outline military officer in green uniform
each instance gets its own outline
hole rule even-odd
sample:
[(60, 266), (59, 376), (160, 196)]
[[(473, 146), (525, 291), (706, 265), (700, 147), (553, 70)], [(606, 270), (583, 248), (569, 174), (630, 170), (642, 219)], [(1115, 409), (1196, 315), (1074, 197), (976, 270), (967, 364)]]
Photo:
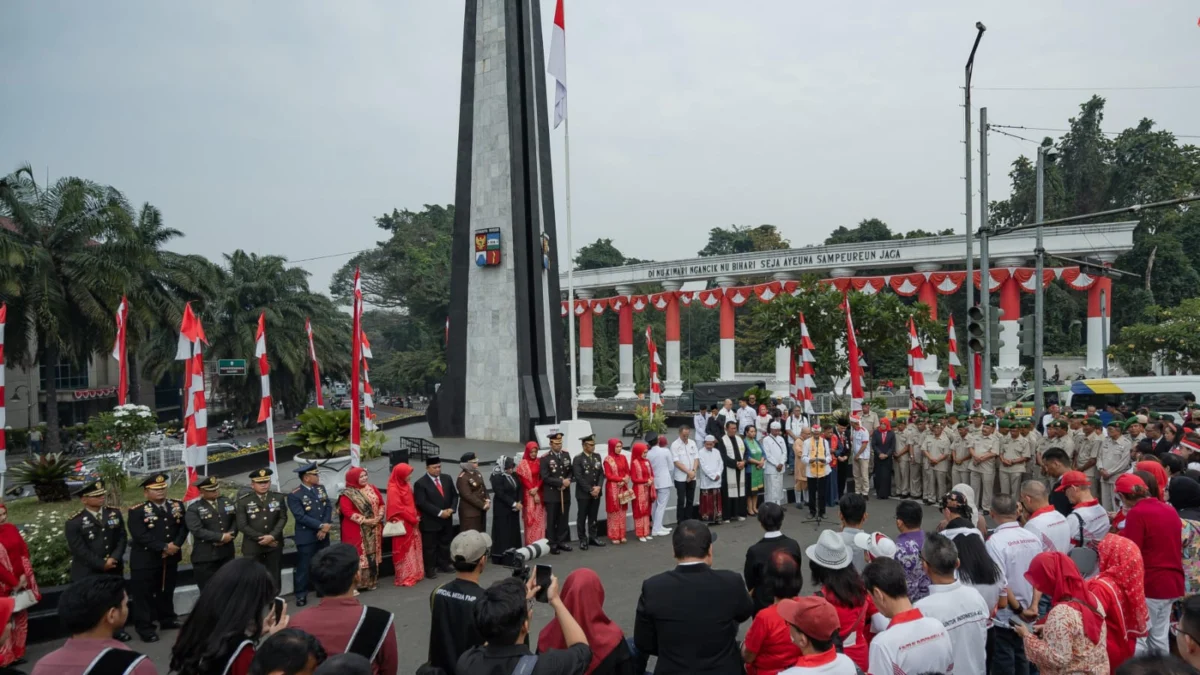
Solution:
[(598, 539), (598, 527), (597, 522), (600, 505), (603, 500), (602, 491), (604, 483), (604, 474), (602, 461), (595, 451), (595, 434), (580, 438), (583, 451), (572, 460), (571, 476), (575, 484), (575, 495), (578, 503), (577, 518), (577, 533), (580, 550), (588, 550), (589, 546), (604, 547), (604, 543)]
[(208, 581), (218, 569), (234, 557), (234, 540), (238, 532), (234, 503), (220, 494), (218, 481), (212, 477), (206, 477), (193, 484), (200, 490), (201, 497), (187, 507), (184, 519), (188, 529), (193, 537), (193, 549), (191, 558), (194, 577), (199, 589), (203, 591)]
[(154, 623), (163, 630), (179, 628), (174, 606), (174, 595), (178, 565), (182, 559), (182, 547), (189, 534), (184, 521), (185, 510), (182, 501), (166, 498), (167, 478), (166, 474), (153, 474), (141, 483), (147, 500), (130, 508), (128, 514), (128, 527), (131, 541), (130, 552), (130, 594), (135, 607), (133, 617), (137, 632), (144, 642), (155, 642), (159, 640)]
[[(125, 526), (120, 509), (103, 507), (107, 489), (103, 481), (97, 480), (82, 487), (78, 493), (83, 509), (68, 519), (65, 525), (65, 534), (71, 558), (70, 575), (72, 582), (89, 576), (104, 575), (123, 576), (123, 558), (127, 542)], [(114, 633), (114, 639), (124, 642), (131, 641), (131, 637), (123, 628)]]
[(270, 490), (270, 483), (273, 473), (272, 469), (258, 469), (249, 474), (253, 491), (239, 496), (235, 508), (238, 529), (243, 535), (242, 556), (254, 558), (266, 567), (275, 581), (276, 587), (280, 589), (283, 534), (288, 517), (284, 495)]

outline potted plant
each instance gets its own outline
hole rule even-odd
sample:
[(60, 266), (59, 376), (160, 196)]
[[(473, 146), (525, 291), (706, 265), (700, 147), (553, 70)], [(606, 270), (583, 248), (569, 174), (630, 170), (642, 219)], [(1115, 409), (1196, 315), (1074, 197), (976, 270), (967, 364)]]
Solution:
[[(303, 448), (296, 456), (296, 462), (316, 462), (323, 469), (323, 473), (332, 474), (332, 481), (323, 474), (322, 479), (328, 489), (339, 490), (344, 486), (346, 472), (350, 467), (350, 424), (351, 418), (349, 410), (329, 410), (313, 407), (305, 410), (296, 418), (299, 423), (297, 430), (289, 434), (289, 441)], [(381, 432), (364, 430), (360, 433), (360, 459), (364, 461), (381, 456), (385, 435)]]
[(97, 464), (97, 474), (110, 487), (105, 504), (111, 507), (121, 507), (121, 494), (128, 484), (129, 470), (141, 467), (146, 464), (139, 455), (145, 447), (148, 439), (159, 428), (151, 410), (146, 405), (126, 404), (89, 418), (86, 428), (87, 437), (95, 451), (101, 455)]
[(40, 502), (67, 501), (70, 497), (66, 480), (75, 465), (60, 453), (36, 454), (10, 470), (14, 484), (32, 486)]

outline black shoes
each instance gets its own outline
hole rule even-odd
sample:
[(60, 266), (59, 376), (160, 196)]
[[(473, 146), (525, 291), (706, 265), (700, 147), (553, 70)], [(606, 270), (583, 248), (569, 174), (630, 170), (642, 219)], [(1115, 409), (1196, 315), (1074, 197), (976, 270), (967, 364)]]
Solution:
[(118, 630), (113, 636), (114, 639), (121, 642), (126, 643), (131, 641), (132, 637), (129, 633), (124, 630)]
[(588, 542), (586, 541), (581, 541), (579, 545), (580, 551), (584, 551), (588, 550)]
[(437, 568), (437, 571), (443, 573), (454, 573), (454, 569), (450, 564), (446, 564)]
[(553, 548), (549, 551), (551, 555), (559, 555), (561, 551), (557, 548)]
[(566, 552), (570, 552), (573, 550), (571, 546), (565, 544), (561, 544), (557, 547), (559, 551)]
[(437, 578), (437, 573), (433, 571), (430, 571), (425, 574), (425, 579), (427, 579), (432, 580)]
[(306, 606), (307, 602), (306, 597), (297, 597), (295, 602), (297, 607), (301, 607)]
[[(596, 547), (604, 547), (607, 545), (598, 539), (593, 537), (594, 538), (589, 539), (587, 543), (588, 545)], [(581, 544), (581, 548), (584, 546)]]
[(166, 621), (160, 621), (159, 624), (160, 629), (165, 630), (170, 630), (179, 629), (182, 625), (176, 620), (168, 620)]
[(160, 639), (157, 633), (152, 632), (147, 634), (139, 634), (139, 638), (146, 643), (151, 643), (158, 642)]

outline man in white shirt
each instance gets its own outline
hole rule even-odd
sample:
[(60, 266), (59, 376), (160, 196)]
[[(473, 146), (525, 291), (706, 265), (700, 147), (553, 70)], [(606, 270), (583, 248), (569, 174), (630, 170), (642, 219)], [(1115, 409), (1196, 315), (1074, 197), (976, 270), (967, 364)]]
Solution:
[(665, 527), (665, 513), (670, 499), (673, 486), (673, 473), (674, 469), (672, 451), (668, 449), (666, 436), (659, 436), (656, 443), (652, 446), (646, 456), (651, 465), (656, 493), (656, 498), (652, 511), (652, 521), (651, 530), (652, 536), (665, 536), (670, 533), (670, 529)]
[(748, 404), (747, 399), (739, 399), (739, 406), (736, 412), (737, 432), (740, 434), (744, 434), (746, 427), (755, 425), (755, 419), (757, 416), (757, 412), (753, 407)]
[(990, 622), (991, 608), (978, 591), (956, 579), (955, 572), (959, 565), (958, 549), (950, 539), (940, 534), (929, 534), (924, 543), (921, 556), (923, 567), (931, 582), (928, 596), (917, 601), (914, 606), (926, 616), (939, 620), (949, 635), (953, 645), (954, 675), (986, 675), (987, 631)]
[(725, 424), (731, 421), (737, 422), (737, 411), (733, 410), (732, 399), (726, 399), (725, 398), (722, 409), (716, 414), (720, 422), (721, 429), (725, 429)]
[[(676, 493), (677, 504), (676, 521), (680, 522), (694, 517), (696, 493), (696, 482), (699, 465), (699, 450), (694, 441), (690, 439), (691, 430), (685, 426), (680, 429), (679, 436), (671, 445), (671, 457), (673, 465), (672, 478)], [(696, 432), (702, 439), (704, 434), (703, 428), (698, 427)]]
[[(1097, 551), (1099, 541), (1108, 534), (1111, 524), (1108, 514), (1091, 491), (1091, 479), (1082, 471), (1069, 471), (1063, 475), (1056, 491), (1064, 492), (1072, 505), (1071, 515), (1067, 519), (1072, 546), (1086, 546)], [(1083, 539), (1080, 540), (1081, 528)]]
[(1071, 530), (1064, 516), (1048, 503), (1048, 489), (1045, 484), (1039, 480), (1031, 480), (1024, 483), (1021, 490), (1021, 506), (1026, 516), (1025, 529), (1033, 533), (1041, 542), (1045, 552), (1069, 553), (1071, 546)]
[(1001, 570), (1008, 587), (1007, 602), (997, 613), (993, 623), (995, 628), (994, 637), (993, 671), (999, 673), (1028, 673), (1028, 663), (1022, 638), (1012, 629), (1009, 621), (1022, 610), (1033, 606), (1034, 590), (1024, 576), (1034, 558), (1043, 551), (1040, 538), (1019, 525), (1017, 502), (1012, 495), (997, 495), (993, 502), (992, 516), (997, 525), (986, 543), (987, 552)]
[(799, 461), (796, 471), (798, 475), (804, 473), (806, 477), (807, 499), (810, 517), (824, 517), (828, 495), (828, 483), (832, 470), (830, 466), (832, 451), (828, 442), (821, 434), (822, 428), (818, 425), (813, 425), (811, 432), (803, 432)]
[(693, 427), (698, 435), (702, 438), (705, 432), (709, 415), (701, 405), (699, 411), (694, 414), (693, 419)]
[(886, 630), (876, 636), (870, 644), (868, 672), (874, 675), (898, 675), (902, 673), (913, 675), (930, 672), (941, 673), (955, 673), (954, 649), (949, 635), (941, 622), (924, 614), (922, 610), (914, 607), (908, 597), (904, 569), (900, 563), (890, 558), (880, 558), (871, 562), (863, 572), (863, 581), (878, 611), (891, 621)]
[(871, 451), (869, 446), (870, 436), (864, 427), (860, 418), (851, 417), (851, 447), (853, 463), (853, 472), (855, 484), (855, 492), (865, 498), (869, 498), (869, 468)]
[(841, 629), (837, 611), (824, 597), (802, 596), (795, 599), (784, 599), (776, 605), (777, 613), (789, 628), (792, 644), (799, 648), (801, 655), (793, 666), (780, 672), (780, 675), (855, 675), (860, 672), (852, 660), (835, 649), (832, 638), (834, 633)]
[[(784, 431), (790, 448), (797, 448), (797, 442), (802, 439), (801, 432), (811, 427), (803, 412), (802, 402), (798, 402), (793, 408), (791, 416), (785, 418), (786, 424)], [(788, 464), (788, 472), (794, 472), (794, 453), (789, 453)], [(797, 499), (798, 504), (801, 500), (798, 494)]]
[(777, 421), (772, 421), (769, 426), (769, 434), (760, 440), (760, 445), (764, 453), (765, 463), (763, 468), (764, 480), (764, 501), (781, 505), (786, 503), (783, 478), (787, 463), (788, 445), (782, 434), (781, 424)]
[(722, 479), (725, 471), (724, 462), (720, 453), (716, 448), (716, 438), (709, 434), (705, 438), (703, 448), (699, 450), (698, 456), (699, 476), (699, 488), (700, 492), (699, 503), (700, 520), (712, 524), (717, 524), (723, 522), (723, 502), (721, 492)]

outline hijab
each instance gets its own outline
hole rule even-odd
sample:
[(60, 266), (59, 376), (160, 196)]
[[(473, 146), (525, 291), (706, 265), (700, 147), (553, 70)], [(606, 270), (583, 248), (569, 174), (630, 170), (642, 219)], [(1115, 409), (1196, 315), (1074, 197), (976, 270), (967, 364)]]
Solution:
[(362, 477), (366, 472), (366, 470), (360, 467), (354, 467), (347, 471), (345, 488), (357, 490), (363, 489), (360, 483)]
[[(592, 653), (592, 659), (585, 672), (591, 674), (624, 638), (623, 630), (606, 615), (603, 608), (604, 598), (604, 589), (596, 572), (587, 568), (581, 568), (569, 573), (562, 587), (560, 597), (564, 605), (577, 622), (586, 636)], [(553, 620), (538, 635), (538, 652), (544, 652), (554, 649), (566, 649), (566, 642), (558, 622)]]
[(620, 456), (620, 452), (617, 447), (623, 445), (620, 439), (614, 438), (610, 438), (607, 443), (608, 447), (608, 456)]
[[(17, 527), (10, 522), (6, 522), (0, 525), (0, 544), (8, 554), (14, 566), (19, 566), (22, 559), (28, 557), (28, 547)], [(7, 514), (8, 510), (6, 505), (0, 501), (0, 510)]]
[(649, 447), (643, 442), (639, 441), (632, 444), (631, 455), (631, 459), (633, 462), (646, 461), (645, 456)]
[(1149, 621), (1149, 617), (1144, 588), (1144, 567), (1141, 552), (1135, 544), (1127, 538), (1119, 535), (1108, 534), (1098, 544), (1099, 562), (1099, 573), (1098, 580), (1105, 580), (1117, 596), (1119, 603), (1119, 610), (1124, 618), (1124, 623), (1127, 637), (1140, 637), (1146, 635)]
[(400, 463), (394, 467), (389, 478), (387, 489), (386, 520), (393, 521), (398, 518), (410, 525), (416, 525), (419, 521), (419, 516), (415, 505), (411, 486), (408, 481), (413, 471), (412, 466), (406, 463)]
[(1094, 645), (1099, 643), (1104, 620), (1095, 609), (1094, 596), (1087, 588), (1074, 562), (1065, 554), (1058, 552), (1044, 552), (1033, 558), (1028, 571), (1024, 574), (1025, 578), (1034, 588), (1050, 598), (1054, 605), (1065, 604), (1074, 608), (1080, 614), (1085, 635)]
[(537, 462), (539, 446), (536, 441), (529, 441), (525, 446), (523, 457), (524, 460)]
[(1161, 501), (1163, 497), (1164, 490), (1168, 483), (1166, 472), (1162, 465), (1158, 462), (1147, 460), (1136, 463), (1135, 470), (1144, 471), (1154, 476), (1158, 485), (1158, 494), (1154, 495)]
[(1186, 476), (1178, 476), (1171, 480), (1169, 490), (1169, 503), (1174, 508), (1184, 517), (1184, 511), (1191, 511), (1187, 515), (1187, 519), (1197, 520), (1196, 515), (1200, 515), (1200, 482)]

